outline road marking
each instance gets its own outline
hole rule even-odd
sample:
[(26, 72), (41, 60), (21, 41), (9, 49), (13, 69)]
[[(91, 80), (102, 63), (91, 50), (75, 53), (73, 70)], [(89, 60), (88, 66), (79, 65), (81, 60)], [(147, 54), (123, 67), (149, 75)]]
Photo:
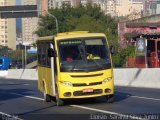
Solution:
[[(124, 118), (137, 119), (139, 120), (144, 119), (135, 115), (134, 116), (132, 115), (127, 115), (119, 113), (108, 111), (98, 109), (94, 108), (87, 107), (83, 106), (75, 105), (69, 105), (73, 107), (89, 110), (92, 111), (94, 111), (106, 114), (115, 115), (120, 116), (120, 118)], [(113, 117), (113, 116), (112, 115), (112, 117)]]
[[(114, 112), (102, 110), (93, 108), (87, 107), (76, 105), (71, 105), (69, 106), (74, 107), (84, 109), (98, 112), (108, 114), (120, 116), (120, 117), (125, 118), (138, 119), (143, 119), (141, 118), (136, 116), (126, 115)], [(37, 97), (30, 96), (26, 96), (21, 94), (14, 93), (10, 93), (12, 94), (24, 97), (28, 98), (33, 99), (44, 101), (44, 99)]]
[[(141, 118), (136, 116), (126, 115), (114, 112), (102, 110), (93, 108), (86, 107), (84, 106), (75, 105), (71, 105), (69, 106), (74, 107), (84, 109), (98, 112), (108, 114), (115, 115), (119, 116), (123, 118), (126, 117), (124, 118), (138, 119), (143, 119)], [(33, 99), (44, 101), (44, 99), (37, 97), (30, 96), (26, 96), (21, 94), (14, 93), (10, 93), (12, 94), (24, 97), (28, 98)]]
[(160, 101), (160, 99), (156, 98), (145, 97), (141, 96), (129, 95), (123, 95), (117, 94), (115, 95), (124, 96), (136, 98), (143, 99), (151, 100)]
[(28, 86), (30, 84), (25, 83), (27, 84), (23, 84), (23, 85)]
[[(127, 115), (119, 113), (108, 111), (103, 110), (94, 108), (87, 107), (83, 106), (75, 105), (71, 105), (69, 106), (74, 107), (84, 109), (98, 112), (107, 114), (116, 115), (121, 117), (124, 118), (139, 119), (144, 119), (142, 118), (137, 116)], [(42, 98), (30, 96), (26, 96), (21, 94), (15, 93), (10, 93), (12, 94), (24, 97), (28, 98), (33, 99), (44, 101), (44, 99)], [(142, 99), (146, 99), (160, 101), (160, 99), (152, 98), (145, 97), (135, 96), (128, 95), (128, 97), (133, 97)]]
[(39, 100), (44, 101), (44, 99), (42, 98), (30, 96), (26, 96), (21, 94), (11, 92), (10, 94), (16, 95), (27, 98)]
[(160, 99), (152, 98), (146, 97), (136, 96), (132, 95), (134, 96), (130, 95), (132, 96), (128, 96), (131, 97), (143, 99), (146, 99), (151, 100), (160, 101)]
[(0, 115), (2, 115), (0, 119), (5, 120), (24, 120), (22, 119), (21, 119), (17, 116), (8, 114), (1, 112), (0, 111)]

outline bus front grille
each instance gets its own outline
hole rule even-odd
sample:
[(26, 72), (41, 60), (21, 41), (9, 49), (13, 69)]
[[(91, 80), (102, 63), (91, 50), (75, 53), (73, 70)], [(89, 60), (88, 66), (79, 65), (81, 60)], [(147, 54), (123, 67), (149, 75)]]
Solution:
[(80, 91), (76, 91), (72, 94), (75, 96), (82, 96), (93, 95), (102, 94), (103, 90), (102, 92), (102, 89), (96, 89), (92, 92), (86, 92)]
[(78, 87), (89, 86), (100, 85), (103, 83), (101, 82), (91, 82), (93, 83), (89, 83), (89, 85), (88, 85), (85, 83), (75, 83), (74, 82), (73, 87)]

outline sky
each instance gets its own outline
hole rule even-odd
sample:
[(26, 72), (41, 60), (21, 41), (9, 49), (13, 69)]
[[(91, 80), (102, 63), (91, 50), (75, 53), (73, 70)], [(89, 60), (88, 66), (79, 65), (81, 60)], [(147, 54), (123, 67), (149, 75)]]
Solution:
[(21, 1), (22, 0), (16, 0), (16, 5), (20, 5)]
[[(17, 28), (21, 28), (21, 18), (17, 18), (16, 21), (16, 26)], [(16, 5), (20, 5), (21, 4), (21, 0), (16, 0)]]

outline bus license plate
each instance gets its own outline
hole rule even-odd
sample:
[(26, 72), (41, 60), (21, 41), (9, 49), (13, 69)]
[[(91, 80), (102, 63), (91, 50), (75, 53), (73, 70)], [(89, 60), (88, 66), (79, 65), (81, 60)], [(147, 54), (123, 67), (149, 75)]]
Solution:
[(88, 89), (83, 89), (83, 93), (93, 92), (93, 89), (91, 88), (86, 88)]

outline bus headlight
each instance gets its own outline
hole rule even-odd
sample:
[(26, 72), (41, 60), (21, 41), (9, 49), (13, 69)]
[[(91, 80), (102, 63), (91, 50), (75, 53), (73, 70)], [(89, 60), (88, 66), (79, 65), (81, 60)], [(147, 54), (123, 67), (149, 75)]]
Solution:
[(61, 81), (62, 84), (66, 86), (73, 87), (72, 83), (68, 81)]
[(112, 80), (112, 77), (107, 77), (109, 78), (104, 79), (102, 83), (104, 84)]

